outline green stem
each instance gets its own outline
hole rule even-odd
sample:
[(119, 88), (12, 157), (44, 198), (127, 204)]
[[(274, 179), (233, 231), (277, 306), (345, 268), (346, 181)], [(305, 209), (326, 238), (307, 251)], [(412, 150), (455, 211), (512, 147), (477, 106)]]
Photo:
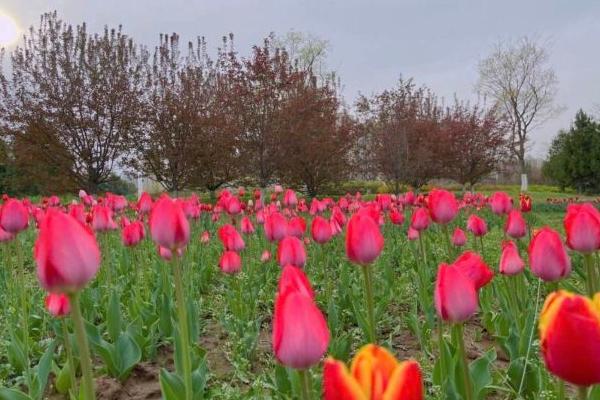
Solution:
[(427, 261), (427, 256), (424, 243), (423, 238), (424, 231), (420, 231), (422, 232), (419, 232), (419, 238), (418, 236), (419, 241), (419, 245), (421, 250), (421, 254), (423, 259), (424, 266), (426, 269), (428, 264)]
[(480, 242), (481, 252), (481, 256), (485, 261), (485, 251), (483, 239), (483, 236), (479, 236)]
[(579, 386), (581, 387), (578, 387), (578, 399), (581, 400), (587, 400), (588, 398), (588, 388), (583, 386)]
[(176, 295), (178, 319), (180, 340), (182, 347), (181, 351), (183, 366), (183, 372), (186, 400), (192, 400), (192, 371), (190, 353), (188, 321), (187, 316), (187, 309), (184, 297), (181, 264), (174, 250), (173, 259), (173, 269)]
[(464, 340), (464, 332), (463, 323), (455, 324), (455, 330), (458, 348), (462, 364), (464, 385), (465, 389), (465, 400), (472, 400), (472, 388), (469, 369), (466, 354)]
[[(520, 398), (523, 387), (525, 380), (527, 369), (528, 364), (528, 360), (530, 353), (532, 345), (534, 332), (535, 332), (535, 320), (534, 324), (531, 329), (524, 363), (523, 370), (519, 386), (518, 392), (516, 398)], [(540, 299), (541, 284), (542, 280), (538, 279), (534, 317), (536, 320), (538, 316)]]
[(76, 366), (74, 362), (73, 351), (72, 353), (71, 344), (69, 338), (69, 332), (67, 324), (65, 318), (62, 318), (62, 329), (63, 339), (67, 357), (67, 361), (69, 365), (69, 369), (71, 382), (71, 389), (74, 396), (77, 397), (78, 391), (77, 387), (76, 370)]
[(443, 226), (442, 224), (442, 229), (446, 238), (447, 249), (448, 255), (449, 260), (453, 258), (453, 253), (451, 239), (448, 227), (445, 223)]
[(563, 380), (557, 378), (557, 383), (556, 387), (557, 393), (557, 399), (560, 400), (564, 400), (565, 398), (565, 385)]
[(586, 285), (589, 297), (593, 297), (597, 290), (595, 273), (594, 269), (594, 265), (592, 255), (593, 254), (584, 254), (584, 261), (586, 269)]
[(20, 293), (21, 325), (23, 344), (26, 362), (26, 368), (25, 372), (29, 394), (31, 393), (32, 387), (32, 383), (30, 370), (29, 345), (29, 320), (28, 303), (27, 299), (28, 295), (26, 274), (22, 244), (19, 236), (14, 239), (15, 243), (15, 249), (17, 261), (18, 280), (19, 282), (18, 288)]
[(297, 371), (300, 379), (301, 397), (302, 400), (310, 400), (311, 398), (310, 379), (310, 375), (308, 371), (309, 370), (301, 369)]
[(366, 304), (368, 317), (368, 338), (370, 343), (376, 343), (375, 334), (375, 329), (374, 314), (372, 281), (371, 270), (370, 266), (361, 266), (364, 275)]
[(92, 376), (92, 369), (90, 353), (86, 334), (84, 326), (84, 321), (81, 313), (80, 304), (80, 296), (79, 292), (75, 292), (69, 295), (71, 306), (71, 314), (74, 324), (74, 329), (76, 337), (80, 359), (82, 374), (83, 400), (95, 400), (95, 395), (94, 384)]

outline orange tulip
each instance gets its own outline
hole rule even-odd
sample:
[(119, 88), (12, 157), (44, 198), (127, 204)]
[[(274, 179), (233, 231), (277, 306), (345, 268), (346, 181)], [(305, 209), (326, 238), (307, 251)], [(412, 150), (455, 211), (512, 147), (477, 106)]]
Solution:
[(568, 382), (581, 386), (588, 386), (600, 383), (600, 292), (593, 299), (563, 291), (558, 291), (548, 295), (540, 316), (539, 327), (541, 342), (541, 350), (548, 370), (555, 375)]
[(345, 364), (330, 357), (325, 362), (323, 376), (323, 399), (328, 400), (420, 400), (424, 398), (421, 371), (418, 363), (413, 360), (398, 362), (393, 355), (383, 348), (373, 344), (369, 344), (361, 348), (353, 360), (349, 371)]

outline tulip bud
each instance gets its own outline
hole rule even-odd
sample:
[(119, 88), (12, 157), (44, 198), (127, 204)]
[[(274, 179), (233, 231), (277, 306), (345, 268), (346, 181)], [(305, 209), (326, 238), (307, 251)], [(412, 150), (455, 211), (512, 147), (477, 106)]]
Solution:
[(122, 241), (125, 246), (130, 247), (135, 246), (143, 240), (145, 236), (145, 229), (143, 223), (140, 221), (136, 221), (124, 227), (122, 231)]
[(417, 208), (413, 213), (411, 219), (411, 227), (419, 232), (427, 229), (430, 223), (430, 217), (428, 211), (424, 208)]
[(261, 255), (260, 261), (264, 263), (265, 262), (269, 261), (271, 257), (271, 254), (268, 250), (264, 250)]
[(496, 192), (490, 196), (489, 201), (490, 206), (493, 213), (497, 215), (501, 215), (506, 214), (511, 211), (512, 207), (512, 199), (507, 193), (503, 192)]
[(239, 233), (233, 225), (227, 224), (221, 227), (218, 232), (219, 239), (220, 239), (225, 249), (225, 250), (239, 252), (245, 248), (245, 243), (243, 239)]
[(572, 204), (567, 207), (567, 212), (564, 219), (564, 225), (567, 238), (567, 245), (574, 250), (583, 253), (592, 253), (600, 248), (600, 213), (591, 203), (580, 204)]
[(244, 234), (252, 234), (256, 231), (249, 217), (245, 216), (244, 216), (241, 221), (241, 232)]
[(502, 251), (499, 264), (499, 272), (504, 275), (516, 275), (522, 272), (525, 264), (519, 254), (517, 247), (514, 242), (510, 241), (504, 241), (502, 247)]
[(279, 242), (277, 250), (277, 261), (282, 268), (286, 265), (293, 265), (299, 267), (304, 267), (306, 260), (306, 252), (302, 241), (296, 237), (292, 236), (287, 236)]
[(488, 229), (485, 220), (474, 214), (469, 216), (467, 223), (467, 228), (473, 235), (477, 237), (481, 237), (487, 234)]
[(27, 228), (29, 220), (29, 214), (27, 209), (22, 202), (16, 199), (9, 199), (4, 203), (0, 209), (0, 227), (5, 231), (14, 235)]
[(41, 223), (38, 237), (35, 244), (34, 255), (37, 265), (37, 272), (39, 280), (43, 288), (50, 292), (70, 293), (82, 289), (96, 274), (100, 265), (100, 251), (94, 235), (71, 216), (51, 209)]
[(151, 213), (149, 221), (149, 225), (152, 238), (158, 245), (170, 249), (182, 249), (187, 245), (190, 235), (190, 228), (189, 223), (184, 214), (181, 206), (166, 195), (163, 195), (155, 204)]
[(311, 231), (312, 237), (314, 241), (320, 244), (327, 243), (331, 239), (332, 235), (332, 231), (330, 223), (321, 216), (317, 216), (312, 220)]
[(559, 234), (555, 231), (548, 227), (544, 227), (537, 233), (531, 241), (528, 249), (530, 266), (533, 274), (545, 281), (557, 281), (569, 275), (571, 271), (571, 262)]
[(436, 310), (438, 315), (442, 320), (454, 323), (464, 322), (477, 312), (478, 306), (478, 297), (476, 288), (474, 282), (457, 268), (442, 263), (439, 268), (435, 285), (434, 297)]
[(419, 231), (416, 230), (411, 227), (409, 227), (407, 233), (407, 237), (409, 241), (413, 241), (418, 240), (420, 235)]
[(452, 244), (456, 247), (461, 247), (465, 245), (467, 240), (465, 232), (460, 228), (458, 226), (454, 231), (452, 237)]
[(346, 253), (349, 259), (355, 263), (363, 265), (371, 264), (380, 254), (384, 246), (384, 239), (380, 231), (378, 224), (367, 214), (360, 211), (352, 216), (348, 224), (346, 235)]
[(62, 293), (51, 293), (46, 296), (45, 301), (45, 306), (48, 311), (52, 316), (57, 317), (62, 317), (68, 315), (70, 312), (70, 302), (68, 296)]
[(404, 214), (396, 209), (392, 209), (389, 213), (390, 221), (395, 225), (402, 225), (404, 222)]
[(509, 212), (507, 220), (504, 229), (506, 234), (515, 239), (523, 238), (526, 234), (526, 223), (521, 213), (517, 210), (513, 210)]
[(296, 207), (297, 203), (297, 199), (296, 194), (293, 189), (288, 189), (285, 191), (284, 198), (284, 203), (285, 207), (289, 208), (293, 208)]
[(458, 205), (454, 194), (442, 189), (433, 189), (428, 196), (428, 204), (429, 212), (433, 221), (439, 224), (446, 224), (452, 221), (456, 216), (458, 212)]
[(219, 266), (222, 272), (229, 274), (233, 274), (237, 273), (241, 271), (241, 258), (239, 254), (234, 251), (225, 251), (222, 255), (219, 262)]
[(271, 242), (279, 241), (285, 237), (287, 233), (287, 221), (279, 212), (275, 212), (266, 216), (265, 215), (264, 225), (265, 235), (267, 239)]

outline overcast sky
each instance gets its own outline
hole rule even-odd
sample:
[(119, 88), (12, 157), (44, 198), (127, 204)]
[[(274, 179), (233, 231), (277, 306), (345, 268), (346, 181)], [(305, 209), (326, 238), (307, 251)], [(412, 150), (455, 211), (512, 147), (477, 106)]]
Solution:
[(369, 94), (393, 86), (400, 75), (414, 78), (417, 83), (429, 86), (440, 96), (450, 98), (456, 93), (460, 98), (475, 99), (473, 87), (477, 79), (477, 62), (487, 55), (495, 42), (527, 35), (548, 39), (550, 43), (551, 61), (559, 79), (560, 87), (557, 102), (566, 108), (563, 113), (534, 132), (532, 155), (543, 156), (558, 129), (568, 127), (578, 107), (597, 114), (600, 110), (600, 0), (490, 0), (486, 1), (368, 0), (211, 0), (0, 0), (0, 11), (13, 17), (21, 29), (37, 23), (40, 13), (56, 9), (62, 18), (71, 23), (87, 22), (91, 30), (100, 30), (105, 25), (114, 26), (122, 23), (125, 32), (141, 43), (152, 46), (157, 42), (159, 32), (178, 32), (183, 39), (192, 39), (199, 35), (206, 36), (212, 49), (219, 45), (221, 35), (234, 32), (237, 50), (246, 56), (251, 45), (259, 43), (271, 31), (282, 34), (292, 30), (310, 33), (329, 41), (331, 48), (328, 64), (341, 76), (346, 101), (351, 104), (359, 93)]

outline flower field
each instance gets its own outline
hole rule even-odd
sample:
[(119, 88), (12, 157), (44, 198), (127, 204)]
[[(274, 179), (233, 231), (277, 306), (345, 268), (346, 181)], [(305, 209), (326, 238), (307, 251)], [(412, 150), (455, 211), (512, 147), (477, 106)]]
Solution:
[(230, 189), (221, 191), (214, 202), (194, 195), (178, 197), (142, 195), (138, 200), (111, 194), (96, 197), (81, 191), (77, 199), (44, 198), (37, 201), (4, 197), (0, 206), (0, 400), (44, 399), (352, 399), (600, 399), (600, 326), (600, 259), (600, 214), (594, 203), (581, 199), (560, 200), (554, 196), (500, 192), (455, 194), (439, 188), (420, 194), (362, 196), (358, 193), (335, 198), (307, 198), (277, 185), (267, 190)]

